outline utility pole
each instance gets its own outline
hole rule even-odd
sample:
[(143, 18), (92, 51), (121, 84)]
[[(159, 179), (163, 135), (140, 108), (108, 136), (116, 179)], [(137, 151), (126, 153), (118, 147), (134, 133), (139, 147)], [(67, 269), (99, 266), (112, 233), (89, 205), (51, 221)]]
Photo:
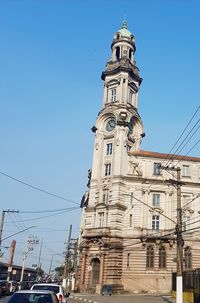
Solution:
[(182, 217), (181, 198), (181, 191), (180, 172), (180, 168), (178, 167), (176, 171), (177, 171), (177, 224), (176, 228), (177, 240), (177, 268), (176, 287), (176, 303), (182, 303), (183, 301), (183, 279), (182, 274), (183, 276), (183, 248), (182, 229)]
[(1, 248), (2, 240), (3, 228), (5, 217), (5, 212), (3, 209), (1, 218), (0, 233), (0, 256), (1, 258), (3, 254), (2, 253)]
[(38, 258), (37, 271), (37, 279), (38, 281), (40, 277), (39, 276), (39, 272), (41, 268), (41, 260), (42, 248), (43, 244), (43, 240), (42, 238), (40, 245), (40, 249)]
[(8, 270), (7, 281), (11, 280), (10, 279), (11, 276), (12, 278), (12, 269), (14, 254), (15, 250), (16, 242), (15, 240), (12, 240), (10, 250), (10, 254), (8, 262)]
[(12, 210), (4, 210), (3, 209), (1, 218), (0, 231), (0, 258), (1, 258), (3, 254), (2, 253), (1, 249), (2, 241), (3, 230), (5, 217), (5, 213), (17, 213), (20, 211)]
[(72, 225), (70, 225), (70, 227), (68, 235), (68, 239), (66, 247), (65, 262), (64, 266), (63, 281), (63, 287), (67, 288), (66, 287), (67, 285), (66, 281), (67, 277), (67, 272), (69, 269), (69, 264), (70, 248), (71, 237), (72, 229)]
[(73, 244), (74, 248), (73, 263), (73, 268), (72, 281), (71, 290), (73, 291), (75, 290), (75, 286), (77, 271), (77, 266), (78, 250), (78, 239), (73, 239), (75, 240), (74, 242), (74, 246)]
[(176, 283), (176, 303), (183, 303), (183, 248), (184, 242), (182, 236), (182, 217), (181, 196), (181, 184), (182, 186), (181, 179), (181, 171), (180, 167), (174, 168), (176, 167), (162, 166), (161, 167), (162, 169), (176, 171), (177, 175), (177, 176), (176, 180), (170, 178), (170, 182), (176, 187), (177, 191), (177, 217), (176, 232), (177, 252), (177, 264)]

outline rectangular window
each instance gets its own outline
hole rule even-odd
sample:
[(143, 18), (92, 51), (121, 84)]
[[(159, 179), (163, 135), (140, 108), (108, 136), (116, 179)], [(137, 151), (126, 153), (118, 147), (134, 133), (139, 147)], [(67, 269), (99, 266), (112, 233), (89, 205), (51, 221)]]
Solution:
[(133, 93), (134, 92), (130, 91), (129, 96), (129, 104), (132, 104), (133, 106)]
[(132, 214), (130, 214), (129, 221), (129, 227), (132, 227)]
[(192, 253), (190, 247), (187, 246), (184, 250), (185, 264), (185, 269), (191, 269), (192, 267)]
[(131, 151), (131, 146), (129, 145), (127, 145), (127, 150), (128, 152)]
[(106, 146), (106, 155), (112, 155), (112, 143), (108, 143)]
[(147, 246), (146, 259), (146, 268), (148, 269), (152, 269), (154, 266), (154, 249), (152, 245), (148, 245), (150, 246)]
[(183, 218), (183, 222), (182, 223), (184, 232), (185, 231), (186, 231), (191, 228), (190, 217), (191, 216), (184, 215)]
[(153, 215), (152, 218), (152, 230), (159, 230), (159, 225), (160, 221), (159, 223), (160, 219), (159, 221), (159, 216), (157, 215)]
[(190, 175), (190, 169), (189, 165), (183, 165), (182, 170), (182, 176), (189, 177)]
[(100, 212), (99, 214), (98, 212), (98, 220), (99, 218), (98, 223), (98, 227), (103, 227), (104, 225), (104, 212)]
[(102, 199), (102, 203), (107, 203), (108, 201), (108, 190), (103, 190)]
[(107, 164), (105, 164), (105, 176), (110, 176), (111, 174), (111, 164), (109, 163)]
[(131, 266), (130, 265), (130, 253), (128, 253), (127, 256), (127, 267)]
[(155, 207), (159, 207), (160, 205), (160, 194), (153, 194), (152, 206), (153, 205)]
[(111, 102), (115, 102), (116, 100), (116, 88), (112, 89), (111, 90)]
[(154, 175), (160, 175), (161, 173), (161, 163), (154, 163)]
[(164, 246), (163, 246), (159, 248), (159, 268), (164, 269), (162, 268), (166, 268), (166, 251)]

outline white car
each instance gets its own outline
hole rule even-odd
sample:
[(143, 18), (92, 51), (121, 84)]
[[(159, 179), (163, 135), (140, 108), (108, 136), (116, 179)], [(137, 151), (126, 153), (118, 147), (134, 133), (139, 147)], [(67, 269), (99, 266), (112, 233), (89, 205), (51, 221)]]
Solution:
[(24, 290), (20, 291), (17, 291), (11, 296), (7, 302), (8, 303), (14, 303), (18, 302), (23, 303), (30, 303), (34, 302), (41, 303), (59, 303), (58, 299), (55, 293), (51, 291), (37, 290)]
[(37, 284), (33, 284), (33, 287), (32, 285), (31, 290), (39, 290), (52, 291), (56, 294), (58, 299), (60, 303), (65, 303), (67, 302), (65, 293), (64, 289), (61, 285), (53, 283), (41, 283)]

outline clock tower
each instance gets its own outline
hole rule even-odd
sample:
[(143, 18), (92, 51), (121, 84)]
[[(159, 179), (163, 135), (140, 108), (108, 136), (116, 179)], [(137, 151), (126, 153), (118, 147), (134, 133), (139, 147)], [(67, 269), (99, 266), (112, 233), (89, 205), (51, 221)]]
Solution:
[(126, 21), (124, 21), (121, 29), (115, 33), (111, 47), (112, 51), (112, 55), (110, 59), (106, 64), (106, 68), (101, 77), (104, 82), (104, 90), (103, 107), (98, 116), (95, 127), (93, 129), (96, 135), (95, 142), (93, 166), (92, 167), (92, 179), (100, 180), (105, 177), (113, 177), (125, 174), (127, 169), (128, 152), (131, 151), (139, 150), (142, 138), (144, 135), (143, 125), (138, 110), (138, 92), (142, 80), (139, 75), (139, 71), (134, 58), (136, 48), (135, 43), (135, 38), (127, 28)]
[(177, 252), (176, 245), (177, 223), (177, 188), (173, 185), (177, 183), (176, 176), (172, 175), (174, 179), (169, 178), (169, 171), (161, 169), (166, 162), (166, 167), (174, 167), (178, 165), (181, 170), (180, 182), (181, 186), (182, 213), (184, 225), (184, 229), (182, 233), (184, 256), (180, 265), (187, 270), (200, 267), (199, 252), (200, 248), (199, 225), (195, 218), (199, 216), (200, 199), (199, 194), (200, 170), (200, 158), (186, 155), (163, 153), (141, 150), (141, 144), (144, 133), (143, 125), (138, 110), (138, 92), (142, 81), (134, 58), (136, 49), (135, 38), (127, 28), (126, 20), (121, 27), (115, 34), (111, 46), (112, 54), (101, 77), (104, 82), (104, 91), (103, 104), (92, 130), (95, 136), (92, 168), (89, 172), (88, 188), (81, 201), (82, 212), (80, 238), (80, 258), (78, 279), (77, 283), (80, 290), (89, 290), (99, 293), (105, 283), (111, 285), (114, 293), (125, 292), (142, 292), (167, 293), (171, 291), (171, 282), (172, 274), (176, 269), (175, 257)]
[(83, 197), (82, 202), (81, 243), (81, 261), (80, 284), (81, 289), (99, 288), (105, 283), (115, 285), (116, 290), (122, 288), (121, 281), (121, 276), (123, 240), (122, 238), (123, 230), (123, 216), (127, 208), (123, 201), (126, 184), (124, 178), (127, 174), (130, 152), (140, 150), (141, 141), (144, 135), (143, 125), (138, 110), (138, 92), (142, 79), (139, 75), (139, 70), (136, 64), (134, 55), (136, 50), (134, 35), (127, 28), (125, 19), (122, 26), (115, 34), (111, 46), (112, 54), (101, 77), (104, 82), (104, 89), (103, 106), (97, 117), (96, 124), (92, 129), (95, 135), (94, 151), (92, 169), (90, 173), (88, 185), (89, 189)]

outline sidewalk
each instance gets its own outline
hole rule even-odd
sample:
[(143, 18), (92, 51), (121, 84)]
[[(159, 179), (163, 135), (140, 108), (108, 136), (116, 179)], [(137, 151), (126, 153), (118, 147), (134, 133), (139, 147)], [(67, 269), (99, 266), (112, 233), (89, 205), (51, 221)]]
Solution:
[(69, 303), (77, 303), (81, 302), (92, 303), (148, 303), (174, 303), (177, 301), (170, 296), (155, 295), (133, 294), (123, 294), (108, 296), (103, 296), (95, 294), (89, 294), (81, 293), (75, 294), (77, 293), (72, 293), (69, 298), (70, 298)]

